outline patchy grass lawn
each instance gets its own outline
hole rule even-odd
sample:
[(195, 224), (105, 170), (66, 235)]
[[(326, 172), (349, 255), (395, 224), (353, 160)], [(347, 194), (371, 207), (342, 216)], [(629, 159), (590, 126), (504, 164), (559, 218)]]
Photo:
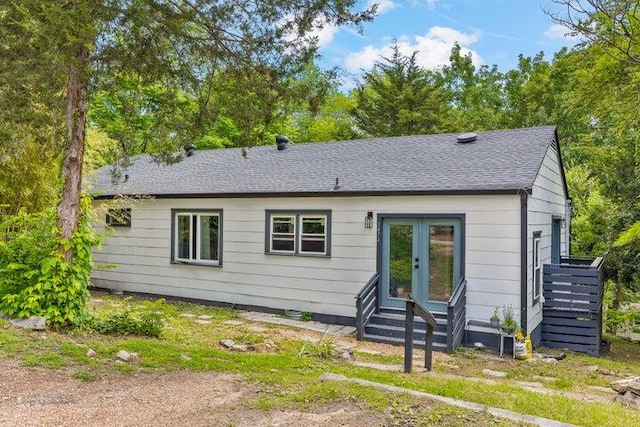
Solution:
[[(28, 368), (37, 367), (58, 371), (72, 380), (87, 383), (114, 375), (134, 376), (179, 371), (236, 374), (257, 391), (242, 401), (242, 409), (264, 414), (276, 411), (315, 412), (346, 405), (364, 412), (374, 425), (405, 426), (434, 425), (453, 426), (475, 424), (480, 426), (519, 425), (514, 422), (402, 394), (390, 393), (355, 384), (323, 381), (318, 378), (326, 372), (388, 384), (585, 426), (621, 426), (640, 425), (640, 413), (610, 402), (612, 395), (608, 390), (611, 381), (633, 374), (640, 375), (640, 345), (612, 338), (611, 352), (599, 359), (571, 353), (560, 363), (529, 363), (508, 358), (499, 359), (494, 353), (463, 349), (452, 355), (435, 353), (433, 372), (426, 373), (419, 369), (409, 375), (393, 370), (377, 369), (363, 364), (385, 365), (389, 369), (402, 364), (402, 348), (362, 342), (279, 326), (248, 321), (232, 310), (178, 302), (151, 304), (142, 300), (100, 294), (90, 302), (91, 308), (100, 318), (126, 308), (151, 308), (163, 316), (165, 324), (162, 338), (103, 335), (85, 330), (32, 332), (14, 329), (0, 322), (0, 359), (11, 359)], [(239, 344), (256, 346), (257, 351), (233, 352), (220, 345), (222, 339), (230, 339)], [(120, 350), (137, 353), (139, 357), (127, 363), (117, 362), (114, 355)], [(350, 347), (355, 355), (356, 363), (345, 360), (335, 351), (338, 347)], [(505, 378), (490, 377), (484, 373), (485, 369), (507, 373)], [(413, 360), (423, 362), (423, 352), (417, 352)], [(89, 348), (96, 352), (94, 358), (87, 355)]]

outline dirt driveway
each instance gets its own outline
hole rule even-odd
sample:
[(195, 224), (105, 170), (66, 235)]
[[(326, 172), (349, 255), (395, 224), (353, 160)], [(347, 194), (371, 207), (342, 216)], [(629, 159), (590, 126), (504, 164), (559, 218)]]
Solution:
[(163, 374), (113, 374), (87, 383), (76, 379), (68, 372), (39, 368), (26, 368), (11, 360), (1, 360), (0, 365), (0, 425), (23, 426), (263, 426), (370, 426), (384, 424), (384, 415), (370, 413), (352, 404), (336, 405), (329, 407), (318, 407), (308, 412), (288, 411), (262, 411), (250, 408), (242, 403), (257, 397), (257, 391), (234, 375), (208, 372), (195, 373), (180, 371)]

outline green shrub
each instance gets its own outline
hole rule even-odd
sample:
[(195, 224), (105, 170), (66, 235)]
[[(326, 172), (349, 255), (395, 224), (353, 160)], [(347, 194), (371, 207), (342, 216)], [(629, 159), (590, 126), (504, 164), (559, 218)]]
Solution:
[[(85, 198), (82, 202), (82, 214), (78, 229), (71, 240), (63, 239), (56, 224), (55, 208), (34, 214), (20, 213), (0, 220), (0, 312), (15, 317), (44, 316), (50, 326), (59, 326), (79, 323), (86, 319), (88, 314), (86, 305), (89, 295), (88, 288), (92, 266), (92, 248), (98, 245), (100, 240), (89, 224), (87, 216), (90, 206), (90, 198)], [(69, 261), (65, 255), (68, 251), (74, 255)]]
[(136, 306), (128, 305), (126, 307), (110, 311), (99, 317), (95, 317), (89, 320), (86, 325), (89, 329), (104, 334), (133, 335), (159, 338), (162, 336), (165, 317), (164, 311), (159, 307), (164, 304), (164, 300), (160, 299), (152, 303), (147, 302)]

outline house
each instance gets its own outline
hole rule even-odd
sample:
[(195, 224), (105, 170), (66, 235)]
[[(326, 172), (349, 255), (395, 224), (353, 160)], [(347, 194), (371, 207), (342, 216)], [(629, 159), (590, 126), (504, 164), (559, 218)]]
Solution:
[[(496, 307), (511, 306), (523, 329), (531, 333), (535, 344), (541, 343), (543, 311), (543, 263), (560, 263), (560, 257), (568, 255), (570, 205), (555, 126), (458, 134), (393, 137), (310, 144), (288, 144), (254, 147), (244, 157), (240, 148), (189, 152), (181, 162), (171, 165), (155, 164), (148, 155), (137, 156), (115, 184), (108, 166), (98, 171), (93, 184), (96, 208), (103, 208), (113, 231), (95, 257), (97, 263), (117, 263), (116, 269), (95, 270), (92, 279), (96, 287), (223, 303), (281, 312), (287, 310), (312, 313), (315, 319), (359, 326), (361, 338), (392, 341), (408, 294), (437, 315), (441, 328), (436, 330), (450, 351), (462, 341), (482, 340), (497, 347), (497, 331), (486, 326)], [(146, 197), (117, 199), (121, 195)]]

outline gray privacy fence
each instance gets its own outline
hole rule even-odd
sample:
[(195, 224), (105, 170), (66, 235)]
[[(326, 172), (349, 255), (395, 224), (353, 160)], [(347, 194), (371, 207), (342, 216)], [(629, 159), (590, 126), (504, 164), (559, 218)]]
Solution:
[(600, 357), (602, 319), (603, 273), (603, 259), (562, 258), (560, 264), (545, 264), (543, 268), (543, 293), (544, 299), (542, 329), (542, 344), (547, 347), (568, 349), (574, 351), (583, 352), (596, 357)]

